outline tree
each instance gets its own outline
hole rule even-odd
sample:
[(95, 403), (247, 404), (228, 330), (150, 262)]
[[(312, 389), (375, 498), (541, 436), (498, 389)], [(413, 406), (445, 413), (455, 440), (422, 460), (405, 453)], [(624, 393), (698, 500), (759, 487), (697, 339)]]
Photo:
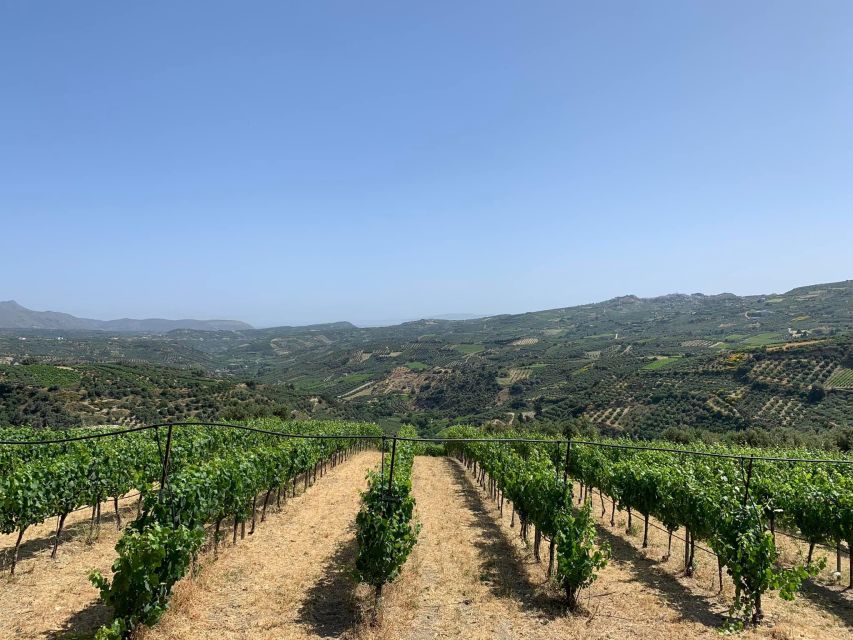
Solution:
[(819, 402), (824, 399), (826, 394), (825, 390), (823, 386), (818, 384), (812, 384), (809, 388), (806, 398), (808, 402), (814, 404)]

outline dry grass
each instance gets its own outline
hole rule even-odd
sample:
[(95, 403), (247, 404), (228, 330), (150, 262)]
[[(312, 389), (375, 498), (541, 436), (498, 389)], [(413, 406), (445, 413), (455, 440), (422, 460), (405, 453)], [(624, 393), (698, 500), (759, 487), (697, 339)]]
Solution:
[(176, 588), (171, 608), (158, 625), (142, 634), (143, 640), (184, 640), (206, 638), (251, 639), (288, 639), (341, 636), (353, 632), (358, 616), (358, 606), (351, 572), (355, 556), (354, 519), (359, 507), (360, 492), (366, 485), (366, 469), (377, 464), (380, 456), (374, 452), (363, 452), (334, 469), (305, 494), (289, 500), (280, 512), (271, 514), (255, 533), (233, 547), (226, 547), (214, 563), (208, 554), (198, 578), (182, 581)]
[[(417, 640), (432, 638), (464, 638), (474, 640), (490, 638), (602, 638), (717, 637), (709, 615), (684, 616), (654, 587), (639, 579), (634, 567), (615, 561), (605, 570), (600, 581), (586, 594), (584, 615), (567, 616), (560, 597), (545, 580), (544, 567), (536, 563), (509, 526), (510, 513), (507, 508), (503, 519), (494, 505), (475, 487), (461, 466), (449, 459), (417, 458), (412, 481), (423, 529), (413, 556), (418, 568), (401, 578), (401, 586), (416, 579), (416, 613), (410, 614), (411, 603), (392, 597), (385, 615), (394, 627), (389, 637)], [(404, 623), (396, 622), (398, 611)]]
[[(565, 616), (548, 624), (556, 631), (553, 636), (544, 627), (528, 637), (628, 637), (695, 638), (717, 636), (733, 594), (733, 585), (725, 578), (723, 594), (718, 593), (716, 559), (697, 552), (698, 569), (692, 578), (683, 576), (681, 548), (675, 543), (670, 560), (663, 560), (667, 546), (667, 534), (651, 528), (648, 549), (642, 549), (642, 519), (634, 519), (636, 534), (625, 534), (627, 515), (617, 512), (615, 527), (609, 526), (610, 504), (605, 498), (607, 513), (599, 528), (601, 536), (612, 548), (613, 558), (598, 580), (584, 596), (586, 611), (580, 616)], [(786, 602), (773, 595), (765, 597), (766, 625), (740, 636), (746, 638), (784, 637), (824, 639), (850, 637), (853, 626), (853, 612), (849, 595), (813, 583), (805, 585), (802, 595), (793, 602)], [(544, 566), (533, 561), (531, 552), (509, 527), (511, 509), (505, 502), (505, 513), (502, 519), (497, 508), (478, 488), (485, 511), (500, 524), (500, 528), (514, 554), (521, 559), (525, 579), (547, 597), (551, 588), (544, 585)], [(466, 473), (466, 481), (471, 484), (472, 478)], [(599, 497), (593, 503), (600, 508)]]
[[(612, 546), (613, 558), (596, 583), (583, 594), (583, 611), (573, 616), (565, 611), (560, 596), (545, 579), (545, 566), (534, 561), (532, 554), (509, 525), (511, 509), (506, 502), (504, 517), (459, 464), (449, 459), (417, 458), (413, 484), (423, 529), (412, 559), (414, 563), (395, 586), (406, 593), (401, 599), (396, 593), (386, 604), (384, 635), (376, 633), (371, 637), (420, 640), (430, 638), (540, 638), (544, 640), (572, 638), (639, 638), (670, 639), (717, 638), (729, 603), (728, 592), (717, 596), (715, 563), (701, 559), (695, 578), (684, 578), (679, 570), (676, 547), (669, 562), (660, 561), (666, 549), (666, 534), (653, 533), (648, 550), (639, 550), (641, 540), (624, 536), (625, 514), (619, 514), (614, 528), (603, 523), (601, 534)], [(768, 624), (743, 634), (742, 638), (821, 639), (850, 637), (851, 619), (843, 602), (818, 601), (807, 592), (793, 604), (767, 597)]]
[[(120, 534), (115, 525), (112, 502), (102, 504), (102, 524), (97, 541), (87, 544), (90, 510), (81, 510), (68, 515), (56, 561), (50, 559), (56, 523), (56, 518), (26, 531), (15, 576), (10, 576), (7, 571), (0, 579), (3, 594), (2, 613), (0, 617), (0, 636), (3, 640), (15, 638), (78, 638), (90, 634), (108, 619), (110, 611), (99, 603), (97, 590), (89, 583), (88, 574), (95, 568), (107, 573), (115, 557), (114, 547)], [(125, 499), (120, 502), (122, 518), (124, 523), (136, 516), (136, 499)], [(0, 536), (0, 554), (10, 559), (14, 544), (14, 536)]]
[[(545, 578), (545, 564), (537, 564), (510, 524), (511, 506), (506, 502), (503, 516), (460, 464), (451, 459), (418, 457), (412, 474), (418, 519), (422, 524), (421, 536), (399, 579), (385, 589), (381, 626), (370, 625), (373, 600), (371, 588), (354, 584), (351, 574), (355, 556), (354, 523), (366, 468), (378, 464), (378, 454), (367, 451), (336, 468), (304, 495), (291, 500), (236, 547), (225, 546), (216, 562), (205, 555), (200, 576), (179, 583), (169, 611), (158, 626), (144, 631), (142, 640), (345, 638), (349, 640), (425, 640), (435, 638), (493, 639), (540, 638), (544, 640), (624, 638), (677, 639), (718, 638), (733, 588), (726, 579), (723, 594), (717, 593), (715, 560), (697, 551), (698, 568), (693, 578), (683, 576), (681, 544), (674, 544), (672, 558), (664, 561), (667, 534), (651, 529), (649, 549), (641, 549), (642, 520), (635, 519), (637, 533), (625, 534), (626, 514), (617, 512), (615, 527), (609, 525), (610, 505), (600, 525), (600, 536), (612, 546), (613, 558), (596, 583), (583, 594), (581, 613), (568, 615), (560, 596)], [(102, 622), (107, 612), (95, 604), (97, 596), (84, 577), (92, 566), (109, 567), (116, 533), (106, 523), (99, 544), (87, 547), (78, 535), (62, 546), (58, 562), (36, 556), (24, 560), (20, 576), (5, 579), (3, 616), (0, 620), (0, 638), (79, 638)], [(794, 603), (766, 597), (767, 624), (739, 636), (745, 640), (789, 640), (850, 638), (853, 625), (850, 597), (835, 587), (811, 583)], [(785, 554), (794, 558), (803, 551), (793, 541)], [(33, 536), (49, 536), (49, 528), (34, 531)]]

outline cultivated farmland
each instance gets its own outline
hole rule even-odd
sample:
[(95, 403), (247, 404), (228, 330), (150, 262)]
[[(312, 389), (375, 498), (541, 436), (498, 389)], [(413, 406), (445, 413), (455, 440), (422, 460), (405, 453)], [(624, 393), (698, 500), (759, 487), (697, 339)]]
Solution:
[[(9, 481), (0, 486), (2, 521), (27, 536), (11, 533), (3, 540), (7, 560), (20, 545), (16, 575), (4, 578), (4, 612), (0, 624), (3, 637), (88, 637), (99, 627), (98, 638), (120, 637), (139, 624), (145, 638), (246, 637), (421, 638), (424, 634), (489, 638), (504, 631), (540, 638), (604, 636), (616, 629), (640, 637), (711, 637), (741, 620), (757, 625), (748, 636), (775, 638), (781, 630), (816, 638), (842, 637), (850, 598), (840, 590), (849, 579), (847, 519), (853, 496), (849, 464), (763, 461), (761, 450), (706, 449), (663, 452), (627, 441), (574, 442), (570, 449), (564, 440), (494, 441), (483, 431), (460, 427), (444, 432), (445, 449), (421, 444), (411, 428), (390, 439), (369, 425), (353, 423), (278, 423), (266, 421), (240, 428), (189, 426), (159, 433), (169, 461), (165, 484), (158, 473), (156, 431), (36, 446), (4, 445), (3, 461), (15, 486), (25, 488), (33, 474), (53, 474), (55, 461), (69, 455), (67, 469), (95, 463), (107, 452), (135, 451), (119, 483), (120, 468), (80, 480), (80, 496), (50, 493), (49, 484), (37, 490), (45, 505), (66, 505), (36, 512), (33, 501), (12, 502)], [(766, 559), (793, 586), (805, 580), (801, 596), (789, 603), (775, 596), (771, 585), (760, 586), (761, 599), (744, 598), (742, 590), (762, 568), (749, 566), (727, 541), (750, 529), (771, 553)], [(54, 441), (60, 433), (8, 429), (4, 439)], [(772, 457), (826, 457), (816, 452), (779, 450)], [(707, 560), (705, 544), (719, 557), (722, 574)], [(85, 578), (91, 568), (104, 600)], [(156, 560), (149, 552), (163, 548), (171, 560)], [(137, 567), (146, 567), (147, 582), (135, 582)], [(60, 534), (46, 517), (64, 520)], [(842, 497), (841, 502), (824, 500), (827, 491)], [(151, 592), (144, 587), (153, 578), (161, 584)], [(750, 516), (729, 521), (726, 513)], [(737, 473), (748, 460), (747, 476)], [(49, 557), (55, 541), (57, 561)]]

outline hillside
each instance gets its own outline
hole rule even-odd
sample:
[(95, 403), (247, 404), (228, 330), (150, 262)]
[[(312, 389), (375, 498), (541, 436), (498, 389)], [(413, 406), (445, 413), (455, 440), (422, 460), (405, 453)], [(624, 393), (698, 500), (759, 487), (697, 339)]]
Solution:
[(410, 420), (427, 433), (455, 420), (509, 424), (533, 420), (548, 422), (584, 418), (606, 433), (652, 436), (694, 437), (694, 430), (724, 432), (785, 427), (807, 433), (853, 427), (853, 360), (850, 335), (853, 330), (853, 280), (798, 288), (783, 294), (753, 296), (678, 294), (648, 299), (628, 295), (600, 303), (521, 314), (465, 320), (421, 320), (388, 327), (359, 328), (347, 323), (222, 332), (183, 330), (148, 336), (79, 332), (0, 332), (0, 355), (7, 362), (81, 366), (116, 362), (143, 368), (152, 364), (202, 371), (223, 386), (251, 382), (268, 396), (286, 395), (285, 404), (327, 415), (381, 420), (384, 424)]
[(0, 364), (0, 425), (25, 425), (57, 428), (84, 425), (118, 424), (128, 426), (180, 420), (231, 420), (262, 416), (297, 417), (306, 415), (318, 404), (284, 385), (266, 385), (209, 376), (199, 369), (181, 369), (151, 365), (95, 364), (90, 365)]

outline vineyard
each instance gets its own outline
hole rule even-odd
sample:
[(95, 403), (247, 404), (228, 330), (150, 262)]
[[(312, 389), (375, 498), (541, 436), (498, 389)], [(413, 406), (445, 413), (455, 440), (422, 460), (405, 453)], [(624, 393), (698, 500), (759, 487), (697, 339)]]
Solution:
[[(619, 442), (580, 442), (563, 444), (566, 458), (561, 462), (560, 445), (521, 443), (522, 453), (510, 451), (499, 443), (456, 444), (451, 441), (446, 445), (481, 467), (495, 485), (489, 489), (506, 495), (519, 513), (523, 538), (529, 520), (536, 524), (535, 556), (543, 534), (552, 540), (550, 566), (553, 562), (553, 540), (559, 545), (561, 535), (554, 527), (563, 508), (559, 495), (570, 490), (559, 483), (559, 476), (577, 478), (583, 487), (580, 516), (589, 516), (592, 491), (598, 489), (604, 507), (604, 494), (612, 498), (611, 524), (617, 507), (627, 510), (630, 530), (633, 511), (643, 517), (644, 532), (643, 546), (647, 546), (650, 516), (664, 524), (671, 544), (674, 531), (684, 529), (684, 571), (692, 574), (697, 540), (707, 542), (717, 557), (721, 589), (724, 569), (735, 583), (735, 599), (730, 611), (735, 621), (756, 624), (762, 620), (762, 594), (771, 589), (778, 589), (781, 597), (791, 599), (802, 581), (816, 574), (821, 567), (812, 560), (816, 544), (847, 545), (853, 544), (853, 460), (825, 464), (807, 458), (809, 452), (783, 451), (773, 453), (778, 460), (757, 459), (755, 450), (683, 452)], [(802, 535), (810, 547), (804, 564), (781, 569), (774, 539), (779, 528)], [(451, 439), (476, 437), (477, 431), (456, 428), (447, 434)], [(600, 552), (584, 548), (583, 554), (594, 567), (600, 560)], [(586, 538), (576, 529), (561, 537), (585, 544)], [(573, 607), (575, 584), (567, 588), (569, 607)], [(583, 575), (577, 580), (583, 586), (590, 577)]]
[[(85, 509), (90, 545), (97, 545), (102, 506), (110, 504), (120, 530), (110, 572), (94, 571), (90, 579), (109, 608), (110, 618), (97, 633), (98, 639), (130, 637), (140, 627), (154, 631), (165, 614), (168, 629), (186, 605), (183, 597), (170, 607), (176, 589), (217, 574), (217, 558), (239, 563), (244, 544), (249, 558), (257, 531), (275, 542), (277, 527), (287, 526), (279, 514), (288, 502), (363, 448), (380, 448), (379, 461), (368, 475), (356, 512), (356, 492), (342, 508), (353, 519), (349, 535), (343, 528), (336, 535), (340, 545), (350, 536), (353, 551), (340, 560), (346, 573), (372, 589), (362, 628), (356, 616), (347, 625), (370, 638), (377, 628), (393, 629), (405, 616), (400, 611), (399, 595), (429, 561), (422, 554), (437, 553), (435, 530), (455, 525), (425, 513), (441, 496), (422, 494), (437, 475), (453, 473), (454, 466), (435, 466), (430, 476), (412, 472), (431, 459), (415, 455), (445, 453), (445, 461), (458, 460), (493, 506), (496, 518), (508, 517), (533, 565), (541, 565), (550, 598), (563, 602), (567, 619), (589, 615), (589, 604), (582, 596), (625, 562), (610, 530), (626, 515), (625, 534), (629, 538), (639, 531), (642, 551), (654, 545), (653, 536), (662, 531), (667, 538), (665, 562), (679, 556), (681, 573), (689, 579), (701, 564), (696, 550), (716, 558), (716, 581), (722, 594), (725, 588), (728, 613), (717, 626), (732, 629), (761, 626), (770, 594), (792, 600), (801, 586), (850, 582), (849, 548), (853, 539), (853, 459), (831, 459), (814, 451), (734, 449), (721, 447), (674, 449), (670, 443), (542, 439), (541, 435), (505, 433), (496, 438), (472, 427), (452, 427), (441, 434), (442, 448), (424, 442), (411, 427), (384, 437), (374, 425), (338, 422), (285, 423), (265, 420), (235, 426), (165, 425), (113, 434), (107, 429), (49, 432), (41, 430), (3, 429), (0, 462), (0, 523), (14, 543), (6, 567), (12, 575), (27, 530), (45, 531), (44, 521), (56, 518), (50, 557), (63, 560), (63, 524), (70, 515)], [(801, 540), (807, 547), (802, 557), (788, 554), (789, 541)], [(779, 616), (775, 596), (770, 617)], [(265, 530), (266, 521), (273, 517), (273, 530)], [(18, 576), (6, 586), (14, 592)], [(336, 582), (336, 589), (355, 589)]]
[(306, 488), (323, 470), (361, 442), (360, 436), (379, 436), (374, 426), (351, 423), (306, 423), (299, 426), (298, 438), (284, 437), (288, 432), (263, 422), (248, 427), (215, 429), (208, 426), (181, 425), (162, 428), (126, 431), (114, 438), (109, 430), (65, 433), (58, 439), (40, 430), (27, 435), (20, 430), (3, 432), (4, 442), (37, 442), (39, 438), (19, 436), (41, 436), (41, 444), (6, 448), (0, 462), (4, 469), (0, 518), (3, 533), (17, 534), (9, 573), (15, 573), (20, 544), (28, 528), (56, 515), (58, 521), (52, 556), (56, 555), (65, 517), (82, 506), (92, 505), (91, 530), (99, 522), (101, 501), (109, 497), (115, 505), (117, 527), (121, 527), (118, 500), (132, 490), (138, 492), (138, 517), (127, 526), (118, 542), (112, 581), (95, 571), (90, 578), (115, 614), (113, 622), (98, 633), (99, 638), (128, 637), (138, 626), (155, 624), (165, 611), (173, 585), (183, 577), (194, 562), (208, 534), (206, 526), (211, 524), (214, 555), (218, 550), (224, 520), (233, 520), (232, 542), (245, 538), (247, 521), (253, 534), (259, 518), (263, 523), (271, 498), (279, 504), (289, 489), (295, 495), (298, 477)]
[(838, 367), (826, 381), (828, 387), (840, 389), (853, 389), (853, 369)]

